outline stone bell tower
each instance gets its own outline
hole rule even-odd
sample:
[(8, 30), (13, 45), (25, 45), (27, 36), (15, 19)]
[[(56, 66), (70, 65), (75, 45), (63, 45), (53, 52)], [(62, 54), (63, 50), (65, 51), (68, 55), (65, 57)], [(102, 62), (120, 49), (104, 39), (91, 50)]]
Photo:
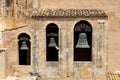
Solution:
[[(106, 40), (107, 32), (107, 20), (108, 18), (106, 14), (103, 10), (97, 9), (37, 9), (40, 8), (39, 3), (40, 0), (7, 0), (11, 2), (6, 4), (8, 5), (7, 6), (4, 12), (5, 12), (5, 22), (7, 24), (3, 27), (7, 29), (3, 31), (3, 42), (7, 49), (7, 53), (5, 49), (0, 50), (0, 58), (2, 62), (0, 62), (0, 72), (0, 77), (5, 77), (7, 73), (7, 77), (8, 75), (13, 76), (19, 80), (24, 79), (30, 78), (34, 76), (40, 80), (106, 80), (107, 64), (107, 38)], [(2, 28), (2, 23), (0, 20), (0, 27)], [(8, 57), (6, 61), (6, 53)], [(6, 63), (4, 63), (7, 62), (7, 68), (6, 67)], [(0, 9), (1, 9), (2, 12), (2, 6)], [(5, 2), (5, 0), (2, 1)]]
[[(72, 80), (106, 80), (107, 78), (106, 74), (107, 68), (107, 41), (106, 37), (107, 33), (107, 17), (106, 13), (102, 10), (92, 9), (44, 9), (46, 10), (41, 10), (37, 12), (36, 12), (32, 15), (33, 23), (36, 27), (32, 27), (32, 29), (36, 29), (37, 27), (37, 31), (40, 36), (37, 40), (40, 39), (41, 43), (39, 41), (35, 41), (39, 43), (39, 45), (35, 48), (39, 49), (39, 51), (37, 55), (41, 57), (42, 58), (37, 59), (38, 65), (37, 72), (40, 76), (40, 78), (46, 78), (45, 80), (49, 80), (48, 78), (50, 78), (62, 80), (67, 80), (65, 79)], [(55, 49), (55, 50), (51, 47), (49, 45), (50, 43), (57, 45), (57, 49), (54, 45)], [(53, 43), (50, 39), (54, 39)], [(55, 35), (50, 35), (50, 34), (54, 34)]]

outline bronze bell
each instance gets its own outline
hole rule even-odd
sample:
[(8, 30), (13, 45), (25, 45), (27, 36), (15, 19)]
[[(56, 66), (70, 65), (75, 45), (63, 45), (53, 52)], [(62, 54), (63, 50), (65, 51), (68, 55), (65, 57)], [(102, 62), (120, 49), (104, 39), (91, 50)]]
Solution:
[(24, 41), (23, 41), (21, 46), (20, 49), (21, 50), (28, 50), (27, 43)]
[(56, 39), (52, 37), (51, 39), (50, 37), (50, 41), (48, 47), (55, 47), (56, 45), (55, 40)]
[(90, 48), (90, 46), (89, 46), (87, 41), (87, 37), (85, 33), (81, 33), (80, 32), (78, 41), (76, 47), (77, 48)]

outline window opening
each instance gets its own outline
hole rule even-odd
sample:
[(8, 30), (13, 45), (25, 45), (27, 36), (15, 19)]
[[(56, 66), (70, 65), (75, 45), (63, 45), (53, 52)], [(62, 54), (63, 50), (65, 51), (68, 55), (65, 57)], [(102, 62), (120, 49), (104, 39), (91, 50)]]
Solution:
[(46, 54), (47, 52), (46, 59), (48, 61), (58, 61), (58, 49), (59, 43), (58, 39), (59, 41), (58, 36), (58, 29), (57, 25), (56, 25), (52, 23), (53, 24), (49, 24), (46, 29), (46, 46), (47, 50)]
[(19, 65), (30, 65), (31, 61), (30, 63), (30, 56), (31, 58), (30, 54), (31, 56), (30, 51), (30, 47), (31, 43), (30, 42), (30, 38), (27, 34), (23, 33), (19, 35), (18, 39), (19, 39), (18, 43), (19, 47)]
[(91, 55), (92, 53), (92, 28), (90, 24), (86, 21), (81, 21), (77, 23), (74, 28), (74, 61), (91, 61), (92, 59)]

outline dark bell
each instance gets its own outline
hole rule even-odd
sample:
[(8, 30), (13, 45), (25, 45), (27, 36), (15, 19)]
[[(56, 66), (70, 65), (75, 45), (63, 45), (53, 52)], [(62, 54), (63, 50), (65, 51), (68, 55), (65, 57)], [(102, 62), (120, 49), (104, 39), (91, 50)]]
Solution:
[(88, 44), (87, 37), (85, 33), (81, 33), (80, 32), (78, 41), (76, 47), (77, 48), (90, 48), (90, 46)]
[(21, 50), (28, 50), (27, 43), (24, 41), (23, 41), (21, 46), (20, 49)]
[(55, 40), (56, 39), (52, 37), (51, 39), (50, 37), (50, 41), (48, 47), (55, 47), (56, 45)]

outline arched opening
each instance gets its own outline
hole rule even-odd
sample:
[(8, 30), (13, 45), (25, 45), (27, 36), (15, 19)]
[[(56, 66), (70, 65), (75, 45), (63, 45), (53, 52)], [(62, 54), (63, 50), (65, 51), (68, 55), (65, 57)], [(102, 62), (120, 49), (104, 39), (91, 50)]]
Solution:
[(92, 59), (92, 28), (90, 23), (86, 21), (82, 20), (83, 21), (80, 21), (75, 25), (74, 30), (74, 61), (91, 61)]
[(31, 47), (30, 36), (25, 33), (23, 33), (19, 35), (18, 38), (19, 41), (18, 41), (19, 55), (19, 65), (30, 65), (31, 61)]
[(47, 24), (46, 31), (46, 60), (49, 61), (58, 61), (58, 51), (59, 41), (59, 37), (58, 32), (59, 34), (58, 26), (56, 24), (52, 23), (48, 25)]

